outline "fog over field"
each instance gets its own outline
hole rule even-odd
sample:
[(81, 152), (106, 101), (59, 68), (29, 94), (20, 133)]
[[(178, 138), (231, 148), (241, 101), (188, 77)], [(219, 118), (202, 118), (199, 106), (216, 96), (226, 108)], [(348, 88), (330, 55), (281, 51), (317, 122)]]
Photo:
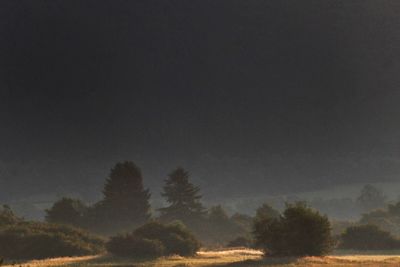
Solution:
[(229, 3), (212, 1), (84, 1), (1, 1), (0, 6), (0, 117), (1, 121), (0, 186), (5, 189), (0, 197), (1, 202), (52, 202), (57, 196), (76, 195), (90, 202), (97, 201), (103, 181), (115, 161), (128, 160), (136, 161), (143, 170), (145, 184), (151, 188), (156, 199), (168, 171), (175, 166), (185, 166), (209, 200), (266, 195), (293, 195), (356, 184), (398, 182), (400, 169), (399, 150), (399, 62), (400, 5), (395, 1), (235, 1)]

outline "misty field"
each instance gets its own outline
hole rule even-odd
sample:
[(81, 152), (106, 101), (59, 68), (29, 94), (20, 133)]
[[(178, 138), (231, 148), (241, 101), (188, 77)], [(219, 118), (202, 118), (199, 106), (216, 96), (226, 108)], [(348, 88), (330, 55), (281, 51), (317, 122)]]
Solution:
[(58, 266), (75, 267), (92, 266), (103, 267), (107, 266), (124, 267), (186, 267), (209, 266), (232, 267), (250, 267), (277, 266), (281, 267), (298, 266), (372, 266), (400, 266), (400, 255), (364, 255), (360, 254), (348, 255), (335, 255), (323, 257), (283, 258), (264, 258), (260, 251), (248, 249), (232, 249), (230, 250), (208, 251), (201, 251), (194, 257), (187, 258), (178, 256), (165, 257), (154, 260), (133, 260), (117, 258), (107, 255), (103, 255), (79, 257), (70, 257), (14, 263), (4, 266), (42, 267), (43, 266)]

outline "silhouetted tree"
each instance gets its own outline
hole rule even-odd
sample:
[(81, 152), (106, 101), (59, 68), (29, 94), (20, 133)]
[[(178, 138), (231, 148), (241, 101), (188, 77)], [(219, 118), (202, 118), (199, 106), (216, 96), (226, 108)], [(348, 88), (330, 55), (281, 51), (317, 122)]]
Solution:
[(273, 208), (268, 204), (265, 203), (256, 210), (255, 220), (261, 220), (265, 219), (278, 218), (280, 214), (279, 211), (278, 211)]
[(150, 218), (150, 203), (149, 205), (150, 194), (148, 189), (144, 189), (142, 175), (140, 168), (130, 161), (126, 161), (118, 163), (113, 167), (104, 187), (103, 193), (104, 199), (94, 207), (98, 210), (93, 213), (101, 216), (106, 222), (114, 227), (128, 227), (144, 223), (146, 221)]
[(23, 220), (17, 217), (8, 205), (3, 205), (0, 209), (0, 227), (11, 225), (15, 224)]
[(383, 209), (376, 209), (363, 214), (362, 215), (358, 223), (365, 224), (369, 224), (378, 226), (381, 230), (387, 231), (396, 236), (399, 236), (400, 232), (400, 202), (396, 203), (387, 205), (387, 208)]
[(253, 217), (252, 217), (248, 215), (237, 213), (236, 213), (231, 216), (231, 220), (233, 221), (238, 225), (246, 232), (250, 232), (253, 224)]
[(200, 189), (192, 184), (189, 180), (189, 173), (180, 167), (170, 173), (168, 177), (165, 181), (165, 186), (163, 187), (163, 191), (161, 195), (166, 198), (166, 200), (169, 204), (169, 206), (158, 210), (161, 212), (161, 218), (169, 220), (173, 220), (177, 219), (183, 221), (192, 220), (202, 216), (205, 214), (205, 209), (201, 203), (200, 200), (202, 196), (199, 193)]
[(360, 195), (357, 199), (357, 201), (362, 208), (366, 211), (383, 207), (385, 206), (386, 197), (385, 196), (380, 190), (372, 185), (368, 184), (362, 188)]
[(208, 217), (210, 221), (216, 224), (223, 225), (227, 223), (229, 223), (230, 219), (229, 215), (226, 212), (222, 207), (221, 205), (216, 205), (218, 206), (214, 206), (209, 209), (209, 213)]
[(57, 223), (68, 224), (76, 226), (81, 226), (83, 222), (83, 218), (87, 209), (86, 205), (77, 199), (67, 198), (62, 198), (62, 199), (54, 203), (51, 208), (46, 210), (46, 221), (53, 223)]
[(332, 249), (334, 243), (331, 234), (331, 228), (330, 223), (327, 217), (321, 215), (316, 211), (308, 207), (303, 203), (297, 203), (294, 205), (288, 205), (282, 215), (277, 218), (270, 218), (264, 219), (257, 224), (253, 232), (257, 246), (262, 247), (267, 254), (286, 256), (303, 256), (307, 255), (312, 256), (324, 255)]

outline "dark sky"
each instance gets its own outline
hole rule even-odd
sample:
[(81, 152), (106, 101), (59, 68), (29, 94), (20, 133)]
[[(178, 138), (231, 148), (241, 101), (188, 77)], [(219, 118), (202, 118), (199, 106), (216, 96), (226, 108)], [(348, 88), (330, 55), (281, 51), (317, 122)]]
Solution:
[(396, 0), (311, 0), (141, 1), (59, 1), (26, 1), (2, 0), (0, 6), (0, 185), (6, 191), (0, 199), (54, 192), (63, 193), (79, 190), (89, 195), (98, 190), (112, 165), (119, 160), (133, 160), (143, 167), (146, 184), (157, 189), (167, 173), (179, 164), (187, 167), (206, 195), (227, 194), (277, 193), (317, 189), (342, 184), (399, 180), (400, 169), (399, 137), (400, 99), (400, 3)]

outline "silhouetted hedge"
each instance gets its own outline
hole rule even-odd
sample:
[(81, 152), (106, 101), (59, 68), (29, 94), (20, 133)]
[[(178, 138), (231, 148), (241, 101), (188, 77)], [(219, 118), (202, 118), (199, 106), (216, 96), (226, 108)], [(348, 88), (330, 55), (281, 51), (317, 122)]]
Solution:
[(345, 249), (368, 250), (376, 250), (399, 249), (400, 247), (400, 240), (395, 238), (388, 232), (382, 230), (375, 225), (360, 225), (356, 226), (348, 227), (345, 231), (341, 236), (340, 248)]
[(102, 239), (91, 235), (82, 230), (67, 226), (61, 225), (42, 223), (25, 222), (5, 227), (0, 230), (0, 256), (4, 258), (13, 259), (39, 259), (53, 257), (90, 255), (99, 253), (103, 251), (104, 243)]
[[(178, 254), (176, 255), (187, 256), (193, 255), (200, 249), (200, 244), (194, 236), (187, 230), (185, 226), (180, 223), (174, 223), (165, 225), (157, 222), (150, 222), (140, 227), (130, 234), (122, 236), (117, 236), (110, 239), (106, 246), (110, 253), (121, 256), (142, 257), (150, 256), (171, 255)], [(133, 249), (142, 244), (146, 248), (141, 252), (134, 252)]]

